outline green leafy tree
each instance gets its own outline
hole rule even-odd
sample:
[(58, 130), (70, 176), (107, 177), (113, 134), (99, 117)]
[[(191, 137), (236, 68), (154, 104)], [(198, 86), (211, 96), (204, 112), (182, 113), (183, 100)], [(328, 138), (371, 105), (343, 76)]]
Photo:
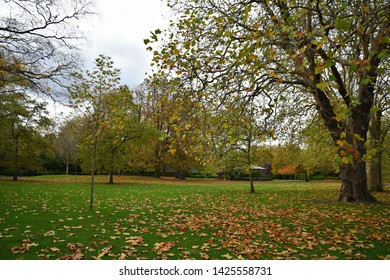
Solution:
[(333, 144), (329, 133), (317, 116), (301, 134), (300, 140), (301, 144), (301, 148), (296, 157), (301, 161), (301, 169), (305, 174), (306, 176), (310, 176), (315, 173), (330, 174), (337, 172), (337, 160), (338, 156), (335, 152), (336, 149)]
[[(252, 105), (242, 108), (243, 112), (238, 115), (233, 126), (235, 132), (233, 138), (235, 148), (240, 151), (244, 154), (245, 169), (244, 170), (249, 173), (250, 188), (250, 192), (253, 193), (255, 192), (253, 177), (253, 168), (255, 165), (255, 161), (253, 153), (254, 148), (259, 142), (259, 136), (263, 131), (258, 122), (259, 118), (256, 114), (257, 108)], [(240, 112), (235, 108), (229, 106), (232, 112)]]
[(229, 110), (220, 108), (219, 110), (203, 110), (202, 113), (201, 144), (199, 147), (202, 158), (205, 163), (203, 170), (207, 173), (216, 174), (220, 180), (224, 179), (226, 175), (232, 171), (233, 165), (228, 162), (230, 153), (235, 150), (234, 145), (235, 140), (229, 128), (232, 128), (231, 124)]
[[(184, 93), (195, 93), (204, 100), (217, 100), (223, 102), (225, 97), (250, 100), (251, 96), (272, 95), (281, 86), (290, 88), (292, 93), (296, 94), (299, 100), (311, 100), (329, 131), (334, 144), (339, 149), (340, 175), (342, 180), (339, 201), (371, 201), (375, 200), (367, 188), (366, 165), (365, 161), (367, 133), (369, 125), (369, 118), (380, 76), (388, 75), (388, 70), (382, 65), (388, 57), (389, 39), (389, 2), (384, 0), (368, 1), (275, 1), (225, 0), (221, 1), (173, 0), (168, 3), (180, 16), (171, 26), (167, 33), (167, 39), (161, 48), (155, 52), (154, 64), (161, 70), (180, 78), (191, 90)], [(156, 31), (154, 36), (145, 43), (155, 40), (160, 32)]]
[[(150, 143), (153, 147), (144, 150), (149, 152), (147, 157), (154, 167), (154, 177), (160, 177), (161, 171), (166, 163), (165, 160), (166, 156), (169, 151), (170, 139), (173, 133), (173, 129), (170, 123), (170, 117), (174, 103), (172, 96), (172, 87), (168, 84), (164, 78), (153, 80), (147, 79), (135, 90), (135, 101), (139, 109), (138, 115), (140, 120), (149, 123), (151, 127), (150, 133), (151, 133)], [(151, 150), (153, 154), (149, 154)]]
[(106, 128), (98, 145), (98, 152), (100, 156), (100, 164), (102, 168), (108, 171), (109, 175), (109, 183), (113, 185), (114, 181), (113, 175), (115, 170), (120, 170), (125, 160), (121, 159), (127, 156), (124, 152), (126, 146), (129, 142), (143, 137), (146, 130), (145, 124), (139, 121), (137, 113), (137, 107), (133, 100), (133, 94), (126, 86), (122, 86), (118, 90), (109, 95), (105, 108), (107, 116)]
[(188, 100), (184, 99), (179, 96), (180, 86), (174, 82), (167, 80), (165, 76), (156, 77), (152, 80), (145, 80), (143, 84), (136, 90), (140, 111), (140, 118), (146, 120), (155, 130), (150, 132), (156, 136), (152, 142), (154, 146), (155, 177), (159, 177), (161, 172), (166, 166), (176, 170), (178, 178), (184, 179), (189, 170), (199, 166), (200, 159), (197, 155), (199, 143), (199, 138), (196, 133), (200, 124), (199, 117), (196, 113), (195, 105)]
[(44, 143), (41, 133), (52, 124), (48, 117), (48, 113), (46, 109), (46, 103), (40, 102), (30, 98), (26, 95), (18, 93), (12, 93), (10, 94), (4, 94), (0, 95), (0, 123), (2, 126), (2, 134), (0, 138), (1, 158), (0, 165), (12, 171), (13, 175), (13, 180), (16, 181), (21, 170), (35, 170), (39, 169), (39, 155)]

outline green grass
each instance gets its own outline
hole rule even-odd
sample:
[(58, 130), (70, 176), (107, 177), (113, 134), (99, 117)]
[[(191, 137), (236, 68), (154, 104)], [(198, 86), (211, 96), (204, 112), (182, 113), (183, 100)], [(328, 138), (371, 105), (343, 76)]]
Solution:
[(105, 177), (99, 177), (95, 190), (95, 201), (93, 210), (89, 210), (89, 176), (44, 176), (22, 179), (16, 183), (4, 178), (0, 179), (0, 259), (223, 259), (390, 259), (390, 192), (375, 194), (382, 204), (334, 203), (339, 189), (339, 182), (288, 182), (284, 181), (256, 182), (256, 194), (249, 194), (248, 182), (235, 182), (204, 180), (175, 181), (141, 177), (117, 177), (118, 184), (110, 185), (104, 183)]

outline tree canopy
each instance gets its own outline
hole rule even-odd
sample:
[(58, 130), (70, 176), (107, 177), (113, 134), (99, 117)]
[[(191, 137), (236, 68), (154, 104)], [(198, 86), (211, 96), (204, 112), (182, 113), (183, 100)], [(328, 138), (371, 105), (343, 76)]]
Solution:
[[(187, 91), (181, 90), (189, 97), (202, 101), (222, 103), (228, 99), (234, 102), (246, 101), (251, 102), (258, 96), (269, 99), (268, 108), (279, 102), (275, 97), (278, 93), (295, 101), (288, 105), (294, 106), (297, 102), (312, 102), (339, 150), (340, 166), (340, 174), (343, 181), (339, 199), (343, 201), (369, 201), (374, 199), (367, 189), (365, 160), (366, 150), (365, 145), (371, 112), (379, 79), (388, 75), (388, 68), (384, 67), (389, 57), (389, 21), (390, 3), (384, 0), (370, 1), (273, 1), (227, 0), (188, 1), (173, 0), (168, 3), (178, 15), (178, 19), (172, 22), (161, 48), (154, 51), (154, 62), (161, 72), (170, 73)], [(148, 44), (158, 39), (157, 34), (162, 33), (158, 29), (153, 37), (144, 42)], [(386, 88), (382, 94), (390, 94)]]

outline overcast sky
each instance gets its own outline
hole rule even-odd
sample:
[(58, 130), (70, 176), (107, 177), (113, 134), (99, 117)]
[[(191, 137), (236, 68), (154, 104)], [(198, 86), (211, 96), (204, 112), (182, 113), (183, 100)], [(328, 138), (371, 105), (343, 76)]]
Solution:
[(168, 25), (168, 9), (165, 4), (160, 0), (96, 0), (99, 15), (87, 23), (85, 28), (90, 42), (85, 52), (86, 56), (86, 67), (91, 68), (95, 59), (101, 54), (105, 54), (113, 59), (115, 67), (121, 69), (122, 73), (122, 84), (126, 84), (133, 88), (142, 82), (145, 77), (145, 72), (150, 72), (151, 53), (146, 50), (143, 40), (150, 36), (150, 32), (159, 28), (162, 29)]
[[(151, 36), (150, 32), (159, 29), (163, 30), (169, 24), (169, 10), (164, 2), (160, 0), (96, 0), (99, 15), (94, 17), (87, 22), (80, 22), (80, 26), (85, 33), (89, 43), (87, 45), (84, 50), (85, 60), (85, 68), (91, 70), (94, 66), (94, 62), (99, 54), (104, 54), (112, 58), (114, 62), (114, 67), (121, 69), (121, 84), (125, 84), (134, 90), (146, 77), (145, 72), (150, 73), (150, 66), (152, 55), (146, 48), (143, 40)], [(64, 121), (63, 117), (71, 114), (72, 109), (64, 106), (60, 103), (54, 103), (50, 100), (47, 100), (49, 109), (51, 116), (59, 122)]]

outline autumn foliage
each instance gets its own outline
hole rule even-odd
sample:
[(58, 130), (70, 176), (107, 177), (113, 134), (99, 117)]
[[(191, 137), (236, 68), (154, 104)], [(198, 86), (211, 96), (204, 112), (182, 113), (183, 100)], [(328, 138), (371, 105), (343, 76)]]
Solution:
[(285, 166), (285, 167), (278, 169), (277, 172), (282, 175), (292, 175), (296, 173), (296, 169), (293, 167), (289, 166)]

